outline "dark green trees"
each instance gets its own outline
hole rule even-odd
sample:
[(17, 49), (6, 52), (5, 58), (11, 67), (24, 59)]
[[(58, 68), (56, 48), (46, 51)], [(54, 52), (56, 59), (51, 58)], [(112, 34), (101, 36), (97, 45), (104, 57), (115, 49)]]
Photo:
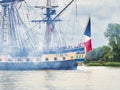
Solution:
[[(109, 54), (110, 56), (109, 57), (114, 60), (111, 61), (120, 61), (120, 24), (109, 24), (107, 28), (107, 31), (104, 33), (106, 38), (109, 40), (109, 45), (111, 46), (112, 50)], [(106, 57), (107, 57), (107, 56), (106, 55)]]
[(87, 58), (86, 56), (87, 60), (98, 61), (108, 61), (108, 58), (110, 58), (109, 55), (110, 57), (109, 53), (111, 52), (111, 48), (107, 46), (101, 46), (103, 47), (99, 47), (92, 50), (91, 52), (87, 53)]
[(109, 41), (109, 46), (105, 46), (99, 47), (95, 49), (94, 48), (91, 52), (87, 53), (87, 58), (86, 56), (87, 60), (98, 61), (112, 62), (110, 61), (116, 62), (120, 62), (120, 24), (109, 24), (107, 28), (107, 29), (104, 34), (105, 36)]

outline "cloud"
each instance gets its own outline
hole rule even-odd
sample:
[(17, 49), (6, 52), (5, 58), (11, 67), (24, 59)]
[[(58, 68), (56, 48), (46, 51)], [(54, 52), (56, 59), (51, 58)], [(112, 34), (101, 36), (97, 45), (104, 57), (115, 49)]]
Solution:
[[(104, 45), (106, 45), (108, 42), (104, 36), (104, 31), (105, 33), (108, 24), (111, 23), (120, 23), (120, 12), (119, 8), (120, 10), (120, 4), (119, 6), (120, 0), (76, 0), (69, 8), (65, 10), (64, 14), (62, 14), (61, 18), (64, 20), (66, 20), (62, 26), (64, 25), (66, 27), (63, 31), (67, 32), (66, 33), (66, 36), (70, 37), (71, 35), (72, 37), (72, 31), (74, 30), (70, 29), (72, 28), (67, 26), (72, 26), (68, 24), (67, 25), (69, 19), (73, 19), (74, 18), (72, 17), (76, 15), (76, 9), (75, 11), (76, 6), (75, 5), (77, 4), (77, 17), (80, 24), (79, 25), (78, 27), (77, 25), (77, 31), (76, 33), (75, 31), (76, 38), (78, 35), (79, 37), (81, 33), (77, 33), (80, 32), (82, 32), (85, 28), (86, 24), (89, 14), (90, 13), (92, 21), (92, 33), (93, 45), (94, 47), (98, 47)], [(57, 0), (60, 7), (61, 5), (61, 8), (56, 11), (58, 11), (62, 10), (63, 7), (66, 7), (64, 6), (72, 0)], [(41, 3), (44, 3), (44, 0), (42, 0), (42, 2), (40, 2), (40, 4), (41, 6)], [(36, 1), (32, 1), (33, 3)], [(69, 33), (71, 34), (68, 35), (68, 34)], [(30, 0), (26, 0), (28, 1)], [(70, 15), (74, 15), (72, 16)], [(67, 28), (67, 31), (66, 29)]]
[[(111, 23), (120, 23), (120, 18), (119, 20), (120, 16), (119, 17), (120, 13), (119, 10), (120, 6), (119, 3), (120, 1), (118, 0), (99, 0), (101, 1), (97, 0), (76, 0), (78, 1), (77, 6), (77, 10), (79, 18), (80, 17), (84, 17), (82, 16), (88, 17), (89, 13), (90, 13), (92, 20), (92, 33), (93, 45), (94, 47), (98, 47), (104, 45), (106, 45), (108, 42), (106, 38), (104, 37), (104, 33), (106, 30), (108, 24)], [(72, 14), (75, 15), (75, 12)]]
[(92, 0), (88, 1), (90, 0), (84, 0), (86, 1), (79, 0), (83, 2), (80, 3), (79, 1), (78, 5), (77, 9), (78, 7), (78, 15), (88, 15), (89, 13), (93, 15), (94, 16), (95, 16), (99, 19), (106, 19), (111, 18), (113, 14), (116, 14), (120, 12), (118, 12), (119, 10), (119, 6), (116, 2), (116, 0), (110, 0), (112, 1), (104, 0), (100, 0), (102, 1), (96, 0)]

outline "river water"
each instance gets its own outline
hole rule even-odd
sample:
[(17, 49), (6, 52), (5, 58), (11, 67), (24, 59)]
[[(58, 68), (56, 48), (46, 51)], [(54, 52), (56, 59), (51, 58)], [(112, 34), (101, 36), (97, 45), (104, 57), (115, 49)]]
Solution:
[(0, 90), (120, 90), (120, 68), (106, 67), (91, 67), (81, 66), (77, 68), (79, 69), (77, 70), (67, 70), (67, 71), (62, 70), (58, 71), (54, 70), (40, 71), (0, 71)]

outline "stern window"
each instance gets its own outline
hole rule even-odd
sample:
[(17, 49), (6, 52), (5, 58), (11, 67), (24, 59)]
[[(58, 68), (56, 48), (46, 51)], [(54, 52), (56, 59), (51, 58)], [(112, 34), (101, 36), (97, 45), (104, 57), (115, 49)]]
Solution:
[(71, 59), (73, 59), (73, 56), (71, 56)]
[(29, 57), (28, 59), (27, 57), (26, 61), (30, 61)]
[(65, 60), (65, 57), (63, 57), (63, 60)]
[(46, 58), (45, 60), (48, 61), (50, 59)]
[(54, 59), (55, 60), (57, 60), (56, 56)]

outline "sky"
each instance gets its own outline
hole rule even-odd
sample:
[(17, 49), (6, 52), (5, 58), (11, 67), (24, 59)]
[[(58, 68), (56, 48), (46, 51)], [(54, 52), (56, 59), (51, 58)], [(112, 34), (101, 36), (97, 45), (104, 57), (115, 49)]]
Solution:
[(107, 45), (108, 44), (108, 40), (104, 37), (104, 32), (106, 31), (107, 27), (108, 24), (111, 23), (120, 23), (120, 13), (119, 8), (120, 10), (120, 3), (119, 5), (120, 1), (118, 0), (78, 0), (80, 1), (79, 4), (79, 15), (85, 17), (83, 16), (87, 16), (88, 13), (90, 13), (92, 24), (92, 37), (93, 47), (98, 47), (103, 45)]
[(98, 47), (103, 45), (107, 45), (108, 44), (108, 40), (104, 37), (104, 33), (106, 30), (109, 23), (120, 23), (120, 0), (77, 0), (78, 2), (78, 10), (79, 10), (78, 12), (79, 16), (83, 17), (87, 17), (89, 13), (90, 13), (92, 24), (92, 37), (93, 47)]
[[(81, 23), (77, 26), (77, 31), (74, 36), (76, 36), (74, 40), (73, 41), (79, 41), (78, 36), (81, 37), (79, 34), (79, 32), (83, 32), (86, 26), (89, 15), (90, 15), (91, 19), (91, 24), (92, 30), (91, 28), (92, 34), (92, 38), (93, 48), (94, 48), (109, 44), (108, 43), (108, 40), (105, 38), (104, 33), (106, 30), (109, 23), (120, 23), (120, 0), (75, 0), (75, 2), (69, 7), (71, 8), (66, 9), (62, 16), (61, 17), (62, 19), (66, 19), (66, 22), (64, 22), (64, 27), (66, 24), (65, 32), (66, 30), (66, 35), (66, 36), (71, 37), (72, 33), (71, 35), (70, 33), (74, 32), (73, 31), (69, 29), (73, 29), (72, 28), (70, 24), (68, 28), (68, 21), (67, 21), (69, 18), (72, 19), (70, 15), (75, 16), (76, 14), (77, 11), (77, 22)], [(26, 0), (26, 1), (28, 4), (33, 6), (38, 5), (42, 5), (43, 3), (45, 4), (44, 0)], [(62, 10), (63, 7), (66, 7), (64, 6), (72, 0), (51, 0), (56, 3), (57, 2), (60, 7), (61, 5), (61, 7), (58, 11)], [(34, 14), (34, 18), (36, 18), (37, 12), (35, 15), (35, 12), (31, 10), (28, 11), (32, 11)], [(73, 5), (76, 5), (74, 8)], [(75, 11), (76, 6), (77, 8)], [(73, 42), (69, 40), (68, 40), (68, 41)], [(69, 35), (67, 35), (68, 33), (69, 33)]]
[(90, 12), (91, 19), (92, 25), (91, 23), (92, 29), (92, 36), (93, 48), (99, 47), (105, 45), (109, 44), (108, 43), (108, 40), (105, 38), (104, 33), (106, 30), (109, 23), (120, 23), (120, 13), (119, 8), (120, 10), (120, 3), (119, 5), (120, 1), (118, 0), (77, 0), (78, 4), (78, 13), (79, 17), (81, 17), (82, 20), (85, 20), (83, 19), (82, 18), (87, 18)]
[[(109, 44), (108, 43), (108, 40), (105, 38), (104, 33), (106, 30), (109, 23), (120, 23), (120, 0), (78, 0), (74, 1), (78, 3), (76, 3), (77, 5), (77, 17), (80, 19), (78, 19), (80, 23), (83, 23), (81, 24), (80, 25), (80, 29), (84, 30), (89, 16), (89, 13), (91, 18), (92, 36), (93, 48), (99, 47), (105, 45)], [(58, 4), (62, 6), (63, 7), (65, 6), (63, 2), (65, 2), (65, 4), (66, 4), (72, 0), (57, 0)], [(69, 11), (72, 10), (68, 8), (67, 11), (68, 9), (69, 14), (62, 15), (68, 17), (70, 17), (68, 16), (72, 14), (75, 15), (75, 11)], [(42, 0), (43, 3), (44, 0)]]

